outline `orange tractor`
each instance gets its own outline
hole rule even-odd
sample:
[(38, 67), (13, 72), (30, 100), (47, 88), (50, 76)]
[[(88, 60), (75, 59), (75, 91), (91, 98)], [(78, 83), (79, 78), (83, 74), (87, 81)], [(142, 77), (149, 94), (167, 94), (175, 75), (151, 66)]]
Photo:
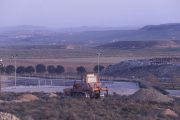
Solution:
[[(108, 92), (109, 88), (108, 87), (104, 88), (101, 88), (101, 83), (98, 83), (98, 74), (86, 74), (81, 76), (81, 81), (80, 83), (76, 83), (76, 80), (74, 81), (73, 88), (67, 88), (63, 90), (63, 97), (66, 97), (71, 98), (69, 97), (75, 98), (80, 97), (97, 98), (104, 99), (105, 95), (106, 97), (108, 96)], [(103, 92), (105, 91), (106, 93)]]

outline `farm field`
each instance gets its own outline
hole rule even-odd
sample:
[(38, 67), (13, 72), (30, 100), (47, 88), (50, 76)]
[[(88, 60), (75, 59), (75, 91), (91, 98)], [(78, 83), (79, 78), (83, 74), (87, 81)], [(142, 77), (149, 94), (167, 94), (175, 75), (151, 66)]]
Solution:
[(104, 49), (84, 49), (80, 50), (76, 49), (71, 50), (63, 49), (44, 49), (44, 47), (36, 49), (33, 49), (27, 50), (24, 48), (20, 47), (18, 50), (14, 48), (14, 49), (10, 50), (9, 47), (8, 48), (4, 48), (0, 50), (0, 55), (3, 60), (4, 65), (6, 66), (10, 65), (14, 65), (14, 61), (11, 56), (13, 54), (18, 54), (17, 61), (17, 67), (20, 66), (25, 66), (25, 67), (30, 65), (35, 67), (38, 64), (43, 64), (46, 66), (51, 65), (58, 66), (56, 65), (61, 65), (65, 67), (65, 72), (71, 73), (75, 73), (77, 67), (82, 66), (86, 68), (87, 72), (93, 72), (93, 70), (94, 66), (98, 64), (98, 59), (96, 53), (100, 52), (102, 54), (99, 59), (100, 61), (100, 65), (102, 65), (106, 68), (109, 65), (113, 65), (125, 60), (140, 59), (148, 59), (156, 57), (175, 57), (180, 56), (179, 49), (177, 48), (156, 49), (149, 49), (129, 50), (120, 50), (114, 49), (110, 50)]

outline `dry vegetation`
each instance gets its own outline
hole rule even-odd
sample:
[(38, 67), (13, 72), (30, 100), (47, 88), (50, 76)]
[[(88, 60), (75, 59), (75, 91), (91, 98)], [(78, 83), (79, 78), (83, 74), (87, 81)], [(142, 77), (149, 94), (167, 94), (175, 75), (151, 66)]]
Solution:
[[(42, 92), (36, 93), (38, 92), (34, 93), (31, 93), (31, 94), (39, 98), (39, 99), (28, 102), (1, 102), (0, 107), (0, 111), (3, 112), (10, 113), (23, 120), (58, 120), (60, 119), (65, 120), (70, 119), (68, 120), (95, 119), (93, 120), (106, 119), (106, 120), (115, 119), (113, 120), (120, 119), (146, 119), (150, 120), (159, 119), (164, 119), (169, 120), (180, 119), (176, 116), (172, 116), (171, 114), (157, 115), (152, 112), (158, 109), (158, 108), (169, 109), (173, 111), (177, 114), (180, 114), (180, 101), (178, 100), (171, 102), (144, 101), (138, 100), (134, 101), (129, 98), (128, 96), (124, 96), (118, 95), (115, 93), (111, 95), (106, 99), (104, 101), (96, 99), (73, 98), (62, 98), (62, 93), (58, 92), (55, 94), (59, 95), (57, 97), (47, 98), (41, 99), (41, 96), (45, 95), (46, 94)], [(30, 93), (1, 93), (0, 95), (0, 99), (6, 101), (16, 100), (25, 94), (30, 94)]]

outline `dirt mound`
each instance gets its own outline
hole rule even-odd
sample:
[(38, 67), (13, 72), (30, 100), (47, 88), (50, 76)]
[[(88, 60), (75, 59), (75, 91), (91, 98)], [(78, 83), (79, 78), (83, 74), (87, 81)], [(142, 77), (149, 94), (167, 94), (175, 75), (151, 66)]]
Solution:
[(31, 100), (24, 99), (20, 99), (22, 100), (18, 100), (6, 101), (6, 103), (10, 103), (14, 102), (18, 103), (16, 102), (29, 102)]
[(42, 98), (48, 98), (57, 97), (57, 95), (53, 93), (49, 93), (47, 94), (42, 96)]
[(28, 100), (34, 100), (39, 99), (39, 98), (31, 94), (24, 94), (26, 95), (19, 96), (18, 99), (21, 100), (23, 99)]
[(0, 112), (0, 120), (20, 120), (20, 119), (13, 115), (9, 113)]
[[(17, 102), (15, 103), (20, 102), (28, 102), (32, 100), (22, 99), (21, 99), (19, 100), (6, 101), (0, 100), (0, 104), (5, 102), (6, 103), (10, 103)], [(1, 120), (1, 119), (0, 118), (0, 120)]]
[(151, 74), (154, 75), (155, 73), (157, 77), (172, 76), (175, 74), (179, 74), (180, 70), (180, 66), (178, 66), (178, 62), (180, 62), (180, 57), (166, 57), (162, 58), (154, 58), (150, 59), (134, 60), (126, 60), (111, 66), (106, 68), (105, 70), (101, 71), (101, 74), (109, 76), (117, 76), (124, 77), (139, 78), (146, 77)]
[(168, 115), (169, 116), (175, 117), (179, 117), (180, 116), (173, 111), (169, 109), (168, 109), (159, 108), (155, 110), (150, 114), (155, 115), (159, 117), (164, 117)]
[(5, 101), (1, 100), (0, 99), (0, 103), (3, 103)]
[(175, 100), (171, 98), (170, 98), (167, 96), (160, 93), (153, 89), (141, 89), (139, 90), (129, 97), (130, 99), (135, 100), (150, 101), (165, 102), (169, 102)]

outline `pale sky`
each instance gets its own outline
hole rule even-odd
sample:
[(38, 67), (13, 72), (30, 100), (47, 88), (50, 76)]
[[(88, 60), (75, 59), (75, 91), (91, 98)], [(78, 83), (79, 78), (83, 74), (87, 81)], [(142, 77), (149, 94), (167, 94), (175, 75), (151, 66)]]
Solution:
[(140, 26), (153, 24), (176, 23), (180, 23), (180, 0), (0, 0), (0, 27), (10, 26), (27, 25), (31, 25), (52, 27), (56, 27), (60, 28), (69, 27), (94, 26), (109, 27), (134, 26)]

